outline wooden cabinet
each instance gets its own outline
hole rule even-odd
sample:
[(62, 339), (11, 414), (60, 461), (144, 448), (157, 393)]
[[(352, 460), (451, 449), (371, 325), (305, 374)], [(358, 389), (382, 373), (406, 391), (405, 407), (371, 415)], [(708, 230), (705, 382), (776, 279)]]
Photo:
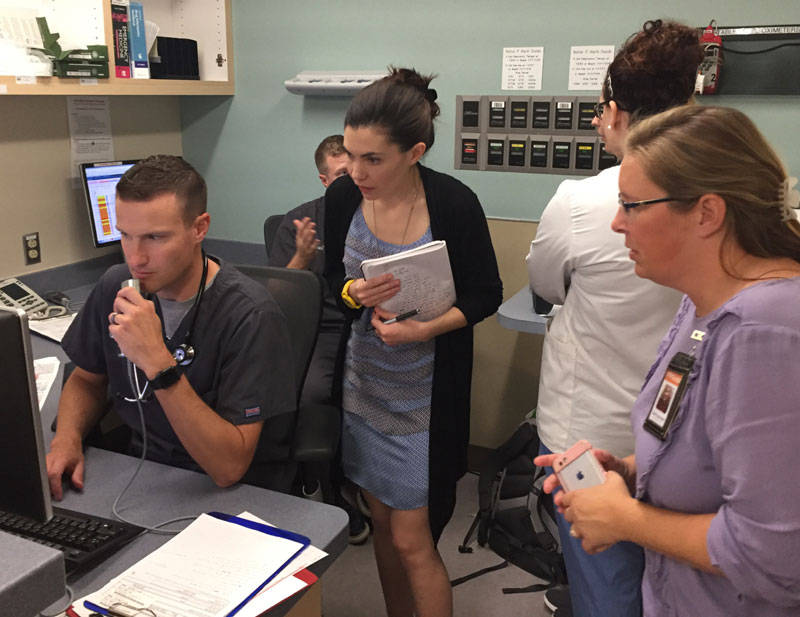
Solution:
[[(114, 77), (110, 0), (73, 0), (76, 7), (70, 7), (71, 2), (44, 2), (47, 8), (45, 15), (51, 14), (58, 18), (58, 11), (79, 9), (83, 14), (80, 22), (82, 27), (94, 30), (93, 35), (108, 45), (111, 57), (110, 77), (86, 84), (79, 79), (68, 79), (53, 77), (36, 77), (34, 83), (21, 83), (14, 76), (0, 76), (0, 91), (13, 95), (234, 95), (233, 49), (231, 11), (231, 0), (142, 0), (145, 19), (160, 25), (159, 35), (193, 39), (197, 41), (200, 80), (124, 79)], [(52, 31), (60, 30), (51, 26)]]

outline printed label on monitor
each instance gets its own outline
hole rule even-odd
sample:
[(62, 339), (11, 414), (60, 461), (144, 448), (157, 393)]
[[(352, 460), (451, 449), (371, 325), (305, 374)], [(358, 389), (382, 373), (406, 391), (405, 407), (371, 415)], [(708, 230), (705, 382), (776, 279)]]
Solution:
[(595, 116), (594, 107), (594, 103), (584, 102), (580, 102), (578, 108), (578, 130), (593, 130), (592, 122)]
[(463, 101), (462, 118), (462, 127), (472, 127), (477, 128), (479, 125), (479, 101)]
[(570, 154), (571, 144), (566, 142), (555, 142), (553, 146), (553, 168), (569, 169), (570, 164)]
[(541, 142), (535, 141), (531, 143), (531, 167), (543, 168), (547, 167), (548, 149), (548, 142), (544, 141)]
[(509, 166), (521, 167), (525, 167), (525, 159), (526, 141), (522, 140), (511, 140), (509, 143), (509, 160), (508, 162)]
[(511, 107), (510, 126), (513, 128), (526, 128), (528, 123), (527, 119), (528, 115), (528, 101), (517, 101), (511, 103)]
[(590, 170), (593, 168), (594, 152), (594, 143), (577, 143), (576, 147), (575, 166), (576, 169)]
[(502, 128), (505, 128), (506, 109), (506, 105), (505, 101), (492, 101), (490, 105), (489, 127)]
[(462, 139), (461, 164), (478, 164), (478, 140), (471, 138), (466, 139)]
[(561, 101), (557, 103), (555, 123), (555, 129), (572, 129), (573, 121), (573, 104), (569, 101)]
[(533, 103), (533, 117), (532, 128), (537, 129), (549, 129), (551, 104), (549, 101), (539, 101)]
[(488, 142), (488, 148), (487, 165), (502, 166), (504, 163), (504, 140), (498, 140), (490, 139)]

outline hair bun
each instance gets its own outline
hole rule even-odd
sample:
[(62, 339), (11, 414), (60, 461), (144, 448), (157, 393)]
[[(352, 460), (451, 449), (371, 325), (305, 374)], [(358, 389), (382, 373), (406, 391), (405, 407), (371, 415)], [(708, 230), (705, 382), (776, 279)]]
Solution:
[(425, 91), (425, 97), (428, 102), (432, 103), (436, 101), (437, 100), (438, 94), (436, 90), (432, 88), (427, 88)]

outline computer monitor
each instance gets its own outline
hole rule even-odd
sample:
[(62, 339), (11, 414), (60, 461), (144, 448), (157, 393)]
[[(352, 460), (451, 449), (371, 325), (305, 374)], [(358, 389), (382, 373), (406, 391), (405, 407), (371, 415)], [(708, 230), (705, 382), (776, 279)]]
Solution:
[(122, 175), (138, 161), (133, 159), (125, 161), (117, 161), (86, 163), (80, 164), (80, 174), (84, 188), (92, 231), (93, 242), (96, 247), (103, 247), (120, 243), (120, 235), (116, 228), (116, 217), (115, 206), (116, 186)]
[(52, 518), (53, 514), (46, 470), (44, 442), (32, 358), (30, 337), (26, 312), (20, 309), (0, 307), (0, 339), (3, 343), (0, 353), (0, 510), (31, 517), (44, 522)]

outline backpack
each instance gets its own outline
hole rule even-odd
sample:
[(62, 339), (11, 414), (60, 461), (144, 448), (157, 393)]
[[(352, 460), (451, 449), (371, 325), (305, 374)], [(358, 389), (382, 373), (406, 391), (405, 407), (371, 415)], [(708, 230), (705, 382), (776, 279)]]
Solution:
[(530, 420), (521, 424), (507, 441), (493, 451), (481, 467), (478, 486), (479, 510), (459, 548), (460, 553), (472, 553), (469, 545), (476, 528), (478, 545), (487, 546), (504, 559), (502, 563), (467, 575), (451, 582), (455, 586), (488, 572), (506, 567), (509, 562), (547, 582), (520, 589), (504, 588), (502, 593), (515, 593), (539, 591), (567, 583), (566, 571), (559, 543), (552, 498), (541, 490), (546, 471), (532, 462), (539, 451), (539, 440), (535, 425)]

